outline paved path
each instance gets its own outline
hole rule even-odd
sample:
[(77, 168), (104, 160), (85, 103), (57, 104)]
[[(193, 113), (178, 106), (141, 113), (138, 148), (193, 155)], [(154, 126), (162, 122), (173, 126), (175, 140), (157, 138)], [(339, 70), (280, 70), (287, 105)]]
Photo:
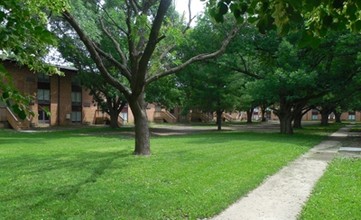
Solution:
[(258, 219), (267, 220), (275, 219), (280, 220), (288, 220), (297, 219), (297, 215), (301, 210), (303, 205), (307, 200), (315, 184), (323, 174), (329, 162), (337, 152), (341, 144), (342, 139), (347, 137), (347, 132), (349, 128), (345, 127), (334, 133), (326, 140), (315, 146), (311, 150), (282, 169), (277, 173), (269, 178), (261, 185), (217, 216), (211, 219), (216, 220), (245, 220), (249, 219), (256, 220)]

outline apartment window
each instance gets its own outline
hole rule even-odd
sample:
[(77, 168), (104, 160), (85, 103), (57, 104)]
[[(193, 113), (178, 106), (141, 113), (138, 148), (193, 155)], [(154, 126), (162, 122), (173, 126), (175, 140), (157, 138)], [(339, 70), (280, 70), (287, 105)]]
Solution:
[(38, 102), (48, 103), (50, 100), (50, 90), (46, 89), (38, 89), (37, 96)]
[(81, 121), (82, 115), (80, 111), (72, 111), (71, 114), (71, 121), (74, 123), (80, 123)]
[(81, 97), (81, 92), (73, 92), (71, 93), (72, 103), (74, 105), (81, 105), (82, 98)]

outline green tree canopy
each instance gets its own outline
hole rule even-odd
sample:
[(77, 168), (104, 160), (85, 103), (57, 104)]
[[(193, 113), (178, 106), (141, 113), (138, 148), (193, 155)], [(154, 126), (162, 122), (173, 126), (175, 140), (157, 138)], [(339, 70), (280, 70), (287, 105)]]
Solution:
[(329, 29), (334, 30), (343, 30), (348, 29), (358, 33), (361, 29), (361, 2), (350, 0), (319, 0), (315, 1), (301, 0), (213, 0), (208, 0), (207, 2), (209, 9), (214, 17), (218, 21), (222, 21), (224, 15), (230, 12), (240, 21), (246, 20), (251, 23), (255, 23), (262, 33), (273, 26), (277, 27), (279, 33), (285, 34), (289, 32), (303, 30), (305, 40), (312, 36), (324, 36)]

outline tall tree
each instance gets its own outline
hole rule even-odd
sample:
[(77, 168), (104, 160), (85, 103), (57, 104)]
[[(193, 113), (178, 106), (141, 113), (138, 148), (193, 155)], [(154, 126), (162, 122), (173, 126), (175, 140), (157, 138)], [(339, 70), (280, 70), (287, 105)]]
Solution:
[(207, 64), (199, 64), (186, 69), (182, 74), (179, 74), (179, 81), (183, 88), (187, 98), (186, 98), (184, 106), (189, 109), (198, 110), (211, 113), (216, 112), (216, 117), (217, 129), (221, 131), (222, 125), (222, 114), (226, 111), (232, 111), (236, 109), (236, 106), (239, 100), (241, 85), (239, 84), (238, 77), (235, 73), (221, 68), (216, 64), (205, 63)]
[[(204, 112), (212, 114), (215, 112), (218, 131), (221, 130), (222, 124), (222, 116), (225, 111), (230, 111), (234, 110), (239, 98), (239, 95), (241, 86), (238, 80), (237, 74), (231, 69), (226, 68), (222, 63), (225, 56), (228, 52), (228, 50), (226, 50), (222, 57), (205, 62), (201, 62), (184, 69), (182, 73), (178, 75), (179, 82), (182, 87), (187, 98), (185, 100), (185, 107), (194, 110), (200, 110)], [(206, 14), (201, 18), (199, 18), (197, 25), (190, 34), (189, 39), (181, 51), (184, 59), (188, 59), (196, 54), (203, 53), (210, 49), (216, 50), (217, 46), (222, 40), (232, 25), (229, 21), (227, 26), (218, 24), (213, 22), (208, 14)], [(207, 31), (212, 29), (212, 34)], [(197, 44), (197, 47), (192, 46)]]
[[(174, 63), (170, 51), (164, 51), (164, 45), (172, 44), (168, 40), (173, 35), (168, 32), (175, 29), (167, 29), (168, 16), (167, 12), (171, 5), (171, 0), (146, 1), (124, 0), (120, 0), (96, 3), (78, 0), (71, 3), (78, 6), (62, 12), (62, 16), (67, 23), (71, 26), (79, 37), (97, 68), (107, 82), (122, 92), (129, 104), (135, 119), (135, 148), (134, 153), (137, 155), (150, 155), (150, 150), (149, 131), (147, 119), (145, 97), (145, 89), (151, 83), (161, 78), (175, 73), (194, 62), (215, 57), (221, 54), (239, 29), (238, 27), (234, 28), (222, 43), (217, 51), (204, 54), (200, 54), (193, 57), (183, 63)], [(117, 53), (113, 54), (103, 47), (98, 39), (107, 38), (113, 43), (113, 47)], [(126, 83), (113, 76), (110, 72), (109, 66), (126, 80)], [(81, 19), (84, 14), (90, 14), (87, 20)], [(92, 34), (88, 34), (95, 31), (98, 33)], [(158, 50), (163, 48), (163, 52)], [(157, 56), (165, 53), (163, 56)]]
[(278, 45), (277, 50), (268, 55), (268, 50), (266, 52), (267, 66), (268, 72), (260, 79), (253, 82), (249, 82), (246, 86), (249, 91), (270, 103), (274, 103), (272, 107), (275, 114), (279, 117), (280, 123), (280, 129), (281, 133), (289, 134), (293, 134), (292, 122), (298, 108), (312, 98), (320, 95), (323, 87), (317, 84), (318, 75), (317, 72), (310, 70), (306, 64), (303, 53), (301, 51), (298, 47), (291, 43), (292, 39), (290, 35), (289, 39), (284, 38)]
[[(328, 124), (328, 115), (345, 105), (344, 101), (347, 100), (347, 102), (352, 103), (352, 99), (350, 97), (359, 92), (360, 86), (359, 82), (361, 71), (360, 54), (361, 48), (359, 43), (361, 39), (361, 34), (343, 33), (334, 32), (329, 34), (323, 41), (320, 46), (324, 56), (323, 62), (315, 68), (317, 72), (322, 73), (320, 76), (319, 81), (324, 83), (327, 87), (327, 93), (318, 99), (312, 101), (313, 104), (318, 107), (322, 116), (321, 122), (324, 126)], [(327, 47), (322, 48), (323, 44)]]

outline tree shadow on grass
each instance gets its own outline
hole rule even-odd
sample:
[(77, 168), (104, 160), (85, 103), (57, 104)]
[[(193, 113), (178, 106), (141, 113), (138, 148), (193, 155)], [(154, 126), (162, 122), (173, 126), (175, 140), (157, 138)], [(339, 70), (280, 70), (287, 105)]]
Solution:
[[(10, 193), (6, 193), (0, 196), (0, 203), (6, 208), (8, 213), (15, 212), (24, 217), (28, 215), (30, 211), (44, 206), (58, 200), (63, 200), (68, 201), (74, 198), (86, 185), (95, 183), (101, 178), (107, 170), (112, 169), (112, 163), (116, 160), (130, 157), (130, 152), (125, 150), (114, 152), (88, 152), (75, 155), (70, 159), (68, 154), (62, 154), (47, 156), (40, 156), (36, 158), (33, 156), (29, 156), (3, 159), (0, 165), (0, 170), (7, 171), (7, 176), (11, 176), (12, 181), (9, 181), (9, 185), (3, 185), (4, 189), (18, 188), (18, 191), (13, 189)], [(27, 176), (28, 182), (20, 180), (18, 183), (17, 176)], [(121, 167), (117, 167), (117, 169), (123, 169), (127, 167), (126, 163), (122, 163)], [(54, 180), (55, 178), (64, 179), (58, 181)], [(72, 180), (66, 182), (67, 177)], [(10, 204), (18, 204), (15, 207)], [(77, 173), (82, 174), (77, 177)], [(14, 208), (14, 210), (9, 209)]]

